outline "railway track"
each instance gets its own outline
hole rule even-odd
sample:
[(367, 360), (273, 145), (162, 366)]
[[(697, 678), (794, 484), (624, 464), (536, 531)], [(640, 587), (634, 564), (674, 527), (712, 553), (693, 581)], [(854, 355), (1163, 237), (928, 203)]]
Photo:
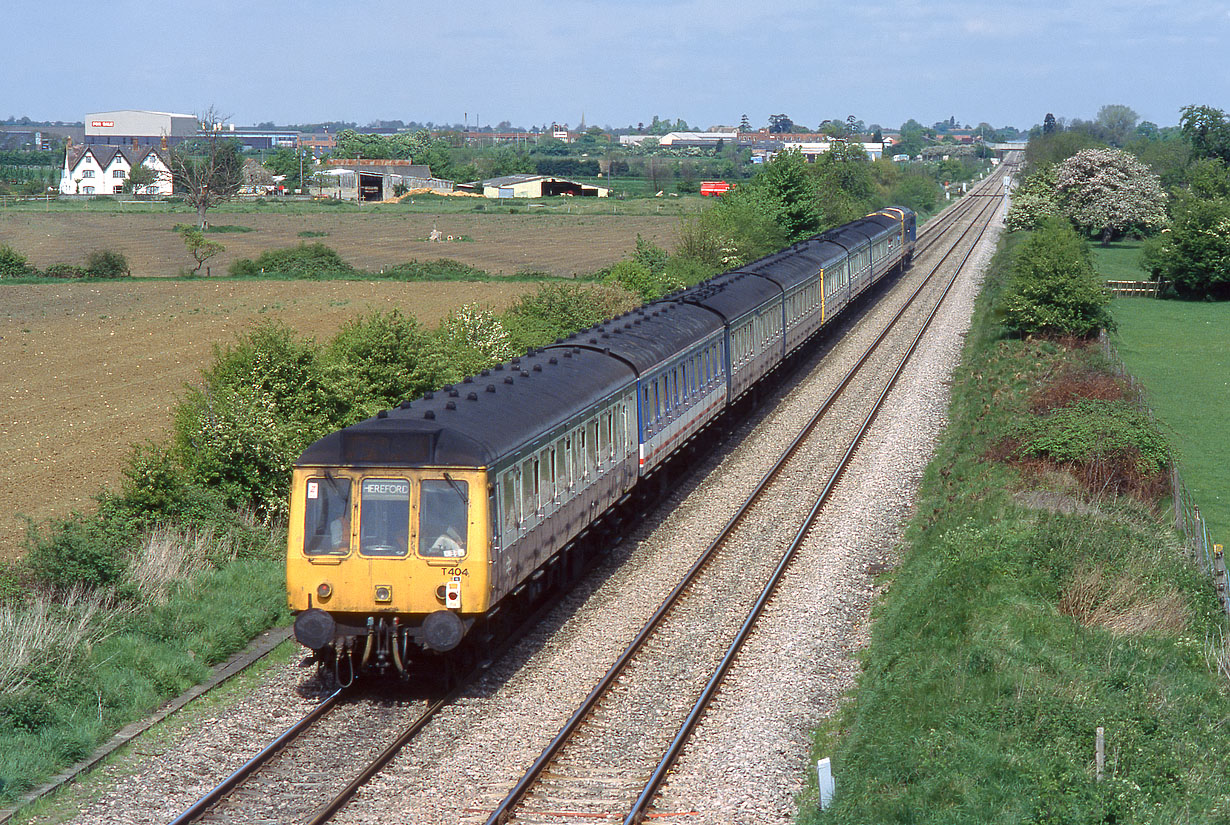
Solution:
[[(456, 691), (438, 697), (394, 704), (395, 708), (360, 701), (340, 691), (255, 756), (238, 771), (175, 819), (172, 825), (185, 825), (189, 822), (262, 821), (320, 823), (330, 821), (362, 785), (381, 770), (443, 708), (456, 698)], [(601, 765), (601, 759), (586, 766), (582, 761), (560, 762), (553, 755), (542, 764), (527, 788), (544, 779), (549, 784), (543, 787), (575, 788), (577, 781), (588, 789), (618, 787), (627, 791), (637, 783), (628, 781), (626, 768), (615, 770)], [(967, 197), (920, 232), (919, 259), (936, 247), (946, 232), (991, 200)], [(361, 751), (364, 755), (362, 770), (319, 763), (319, 754), (339, 751), (336, 730), (366, 730), (364, 744), (355, 743), (348, 761), (352, 764)], [(502, 822), (530, 796), (523, 792), (514, 803), (498, 805), (486, 822)], [(636, 647), (659, 648), (668, 660), (678, 659), (679, 646), (654, 641), (645, 646), (643, 638)], [(895, 325), (934, 277), (932, 272), (894, 319)], [(737, 535), (744, 518), (742, 510), (727, 530), (728, 537), (714, 543), (733, 544), (728, 535)], [(630, 667), (634, 654), (618, 673), (607, 675), (602, 684), (618, 683)], [(560, 796), (547, 790), (543, 813), (552, 814), (545, 809), (558, 807)], [(628, 747), (611, 750), (604, 744), (599, 748), (608, 753), (624, 754), (639, 747), (636, 741), (626, 743)], [(577, 718), (600, 719), (602, 714), (578, 709)], [(702, 585), (680, 585), (678, 591), (702, 592)], [(655, 668), (638, 659), (635, 670), (652, 672)], [(605, 796), (591, 792), (587, 795), (603, 800), (599, 808), (610, 802)], [(843, 388), (850, 384), (858, 370), (853, 370), (842, 383)], [(674, 679), (669, 669), (657, 671), (669, 682)], [(987, 189), (995, 185), (999, 175), (982, 182)], [(271, 792), (270, 788), (293, 787), (291, 793)], [(569, 764), (572, 779), (564, 779), (563, 764)], [(697, 571), (709, 566), (707, 562), (697, 561)], [(771, 486), (772, 480), (767, 476), (760, 489)], [(770, 475), (781, 477), (783, 471), (777, 467)], [(372, 716), (383, 717), (376, 726), (371, 723)], [(705, 604), (704, 598), (690, 597), (695, 603)], [(315, 763), (303, 755), (317, 754)], [(877, 346), (888, 334), (888, 329), (877, 340)], [(778, 465), (790, 463), (785, 455)], [(837, 469), (829, 485), (841, 474)], [(529, 807), (518, 818), (531, 814)], [(796, 442), (807, 441), (805, 433)], [(790, 453), (799, 452), (797, 443)]]
[[(505, 798), (485, 818), (486, 825), (559, 821), (560, 817), (619, 819), (630, 825), (645, 817), (661, 784), (714, 695), (765, 605), (774, 595), (793, 558), (875, 418), (983, 232), (997, 204), (988, 202), (970, 209), (978, 214), (854, 367), (849, 372), (735, 514)], [(818, 427), (852, 386), (861, 397), (865, 390), (856, 380), (918, 300), (929, 291), (940, 292), (842, 453), (833, 460), (829, 432)], [(797, 494), (805, 479), (814, 478), (818, 464), (825, 467), (820, 491), (781, 552), (782, 511), (774, 504)], [(963, 259), (939, 290), (928, 290), (945, 261), (956, 254)], [(743, 617), (732, 636), (725, 613), (737, 613)]]

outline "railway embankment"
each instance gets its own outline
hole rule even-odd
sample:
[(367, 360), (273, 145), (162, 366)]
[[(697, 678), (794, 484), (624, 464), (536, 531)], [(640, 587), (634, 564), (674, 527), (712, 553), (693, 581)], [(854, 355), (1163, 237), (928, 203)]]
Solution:
[(1095, 343), (1086, 339), (1008, 336), (1002, 308), (1020, 233), (1009, 237), (991, 265), (960, 366), (953, 379), (949, 426), (925, 475), (895, 568), (885, 575), (858, 686), (843, 709), (815, 736), (814, 757), (831, 757), (837, 790), (826, 810), (818, 811), (814, 777), (800, 809), (806, 822), (1212, 822), (1230, 814), (1230, 658), (1224, 637), (1226, 622), (1213, 585), (1173, 529), (1167, 439), (1143, 411), (1133, 389)]

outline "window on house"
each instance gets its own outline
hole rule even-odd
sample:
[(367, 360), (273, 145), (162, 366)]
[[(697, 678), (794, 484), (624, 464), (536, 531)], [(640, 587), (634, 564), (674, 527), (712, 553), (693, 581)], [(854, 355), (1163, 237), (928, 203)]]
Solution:
[(95, 190), (94, 186), (86, 186), (83, 190), (84, 194), (94, 194)]
[(87, 169), (82, 171), (82, 178), (92, 178), (95, 176), (94, 171), (95, 170)]
[(126, 178), (126, 170), (121, 169), (117, 169), (113, 171), (113, 178), (122, 179)]

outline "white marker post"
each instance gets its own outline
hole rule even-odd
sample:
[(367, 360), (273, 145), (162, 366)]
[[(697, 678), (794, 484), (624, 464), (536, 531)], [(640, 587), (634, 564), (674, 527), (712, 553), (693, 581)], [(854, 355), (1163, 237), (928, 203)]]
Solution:
[(823, 758), (818, 761), (817, 770), (819, 794), (819, 806), (821, 811), (830, 805), (835, 789), (835, 782), (832, 774), (830, 758)]

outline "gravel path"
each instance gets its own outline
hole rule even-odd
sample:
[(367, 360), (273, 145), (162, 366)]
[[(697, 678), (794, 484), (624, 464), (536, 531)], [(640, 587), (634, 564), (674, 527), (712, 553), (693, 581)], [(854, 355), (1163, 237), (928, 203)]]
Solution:
[[(863, 629), (875, 589), (867, 566), (889, 563), (915, 487), (944, 422), (948, 375), (957, 360), (978, 285), (973, 279), (960, 283), (933, 326), (928, 346), (921, 348), (839, 489), (827, 516), (791, 569), (790, 584), (770, 606), (664, 790), (659, 811), (697, 810), (687, 822), (783, 822), (792, 821), (807, 769), (808, 729), (831, 710), (858, 673), (852, 654), (864, 642)], [(771, 415), (744, 424), (726, 448), (717, 450), (664, 507), (612, 553), (608, 561), (564, 598), (555, 612), (429, 727), (339, 814), (339, 823), (482, 822), (569, 715), (699, 553), (732, 514), (768, 466), (904, 298), (909, 276), (826, 353), (824, 367), (785, 392)], [(35, 822), (166, 823), (245, 760), (314, 703), (308, 672), (291, 665), (275, 670), (241, 703), (167, 730), (158, 746), (100, 770), (80, 789), (70, 789), (60, 808), (79, 811), (67, 818), (39, 817)], [(992, 236), (982, 244), (983, 263), (995, 246)]]

